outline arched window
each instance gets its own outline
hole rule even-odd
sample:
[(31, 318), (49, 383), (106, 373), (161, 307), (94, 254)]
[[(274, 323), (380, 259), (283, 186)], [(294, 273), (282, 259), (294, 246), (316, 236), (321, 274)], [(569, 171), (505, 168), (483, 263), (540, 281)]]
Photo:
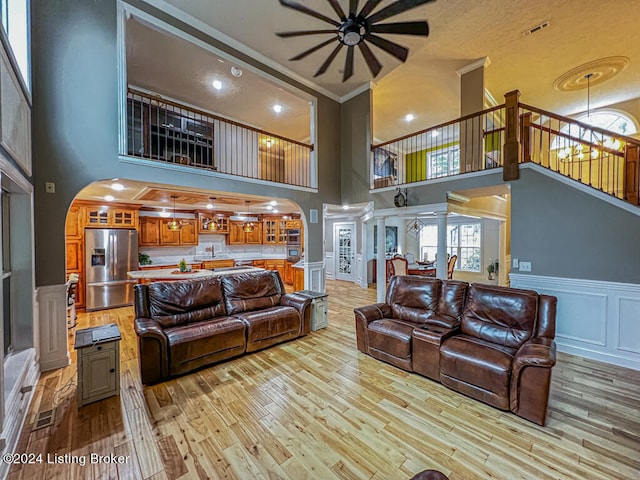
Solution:
[[(620, 146), (620, 142), (611, 137), (580, 126), (574, 123), (565, 124), (560, 130), (561, 135), (556, 136), (551, 143), (551, 151), (558, 151), (558, 157), (562, 160), (570, 158), (573, 150), (580, 150), (578, 159), (583, 160), (582, 145), (575, 138), (594, 145), (603, 145), (616, 151)], [(599, 110), (594, 112), (581, 114), (574, 119), (577, 121), (622, 135), (629, 136), (638, 132), (638, 126), (636, 121), (626, 113), (615, 110)], [(599, 154), (596, 149), (591, 149), (591, 156), (595, 157)], [(585, 156), (585, 160), (589, 159)]]

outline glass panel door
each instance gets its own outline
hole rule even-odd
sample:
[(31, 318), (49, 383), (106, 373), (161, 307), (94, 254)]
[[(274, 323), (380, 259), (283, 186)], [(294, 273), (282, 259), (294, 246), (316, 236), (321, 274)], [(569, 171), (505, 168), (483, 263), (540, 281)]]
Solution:
[(334, 248), (336, 264), (336, 279), (341, 280), (354, 281), (354, 273), (355, 267), (354, 263), (355, 251), (355, 224), (336, 224), (334, 227)]

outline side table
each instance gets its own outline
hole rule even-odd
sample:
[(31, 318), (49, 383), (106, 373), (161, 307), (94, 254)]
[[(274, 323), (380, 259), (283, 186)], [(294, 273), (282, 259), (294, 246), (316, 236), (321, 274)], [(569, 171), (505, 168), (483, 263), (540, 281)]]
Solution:
[(119, 344), (122, 337), (116, 323), (78, 330), (76, 334), (74, 346), (77, 352), (77, 395), (79, 407), (120, 393), (120, 357)]
[(326, 293), (316, 292), (309, 290), (301, 290), (294, 293), (307, 297), (311, 299), (311, 327), (312, 331), (316, 331), (320, 329), (328, 326), (328, 302)]

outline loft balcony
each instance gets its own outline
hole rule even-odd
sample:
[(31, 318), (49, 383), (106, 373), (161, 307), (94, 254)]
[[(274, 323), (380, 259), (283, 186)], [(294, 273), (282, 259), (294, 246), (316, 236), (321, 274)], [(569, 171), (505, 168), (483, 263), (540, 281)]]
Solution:
[(371, 191), (425, 184), (438, 179), (509, 166), (510, 172), (502, 172), (506, 181), (514, 177), (511, 167), (519, 163), (532, 162), (612, 196), (636, 205), (640, 205), (638, 195), (640, 180), (640, 140), (518, 102), (516, 91), (507, 95), (507, 103), (377, 145), (372, 145), (371, 171)]
[(126, 155), (133, 157), (192, 168), (196, 171), (230, 175), (243, 178), (272, 182), (289, 186), (308, 188), (317, 188), (315, 179), (314, 146), (300, 142), (173, 102), (160, 97), (129, 89), (127, 95), (127, 138)]

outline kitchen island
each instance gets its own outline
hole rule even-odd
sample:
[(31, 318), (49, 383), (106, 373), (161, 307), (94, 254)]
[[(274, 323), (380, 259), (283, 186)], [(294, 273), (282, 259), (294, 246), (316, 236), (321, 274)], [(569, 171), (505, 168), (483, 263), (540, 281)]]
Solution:
[(198, 279), (234, 273), (242, 273), (265, 270), (262, 268), (247, 266), (238, 266), (236, 267), (230, 267), (218, 268), (210, 270), (202, 269), (195, 269), (189, 272), (181, 272), (176, 268), (157, 269), (139, 270), (127, 272), (128, 277), (137, 280), (139, 284), (144, 284), (156, 281), (169, 281), (191, 279)]

